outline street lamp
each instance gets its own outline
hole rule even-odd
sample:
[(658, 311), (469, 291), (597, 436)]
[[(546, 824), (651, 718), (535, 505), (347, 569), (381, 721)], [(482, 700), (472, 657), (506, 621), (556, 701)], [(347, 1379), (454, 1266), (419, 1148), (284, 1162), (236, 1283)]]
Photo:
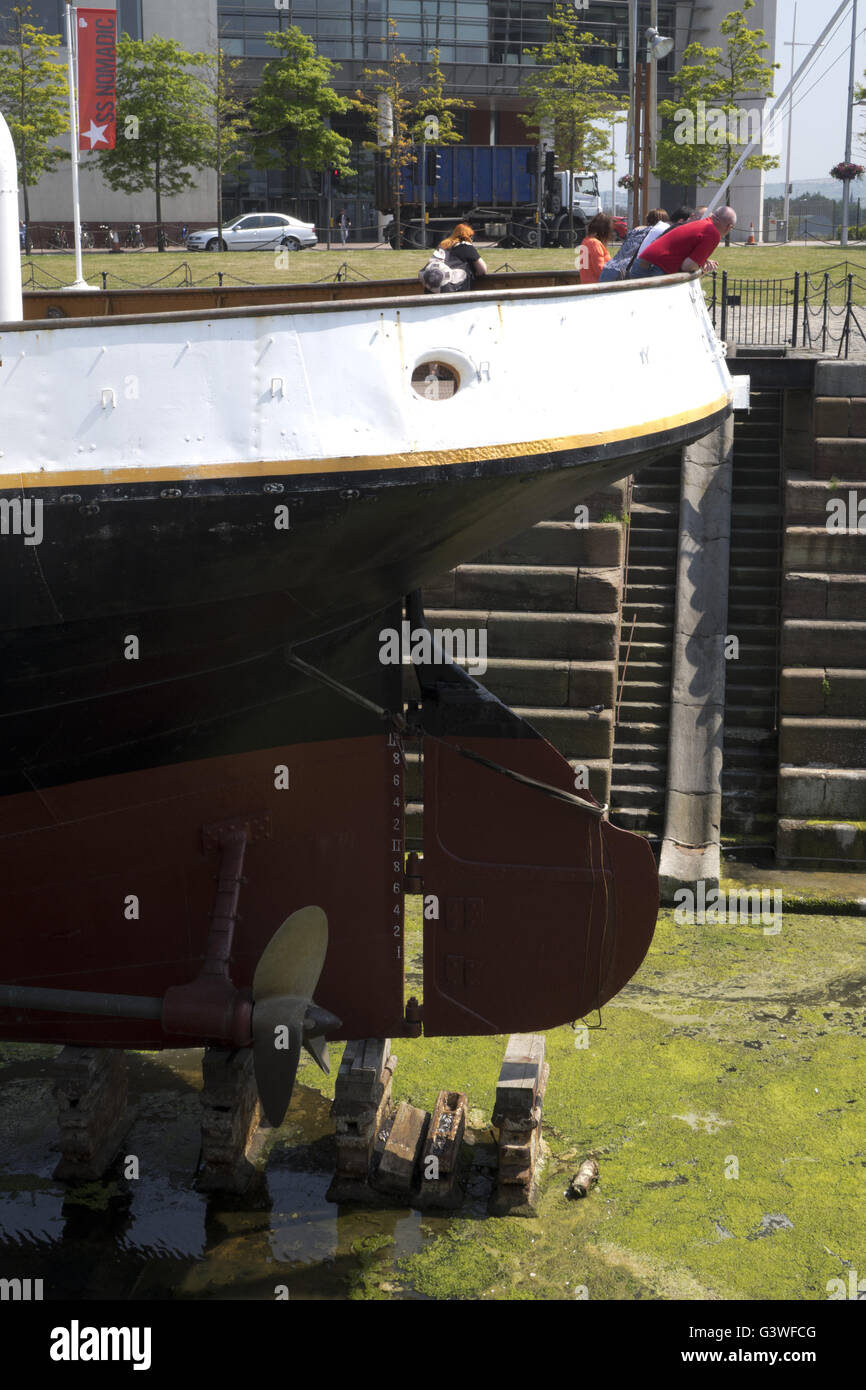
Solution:
[(662, 37), (656, 27), (649, 27), (646, 32), (648, 51), (648, 56), (655, 61), (661, 60), (671, 52), (674, 46), (674, 39), (669, 37)]

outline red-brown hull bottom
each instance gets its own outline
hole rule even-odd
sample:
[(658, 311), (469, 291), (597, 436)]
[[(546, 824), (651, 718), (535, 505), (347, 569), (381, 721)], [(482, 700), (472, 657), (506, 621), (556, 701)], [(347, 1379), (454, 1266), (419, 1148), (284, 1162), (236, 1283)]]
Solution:
[[(329, 950), (315, 998), (342, 1019), (341, 1038), (400, 1033), (403, 1013), (402, 866), (402, 768), (383, 734), (270, 748), (126, 773), (4, 798), (0, 804), (0, 869), (5, 887), (1, 981), (7, 984), (161, 997), (169, 987), (191, 981), (203, 962), (219, 856), (203, 848), (203, 827), (244, 816), (268, 817), (269, 833), (247, 847), (231, 967), (234, 985), (249, 987), (259, 956), (277, 928), (295, 909), (318, 903), (329, 917)], [(0, 1008), (0, 1037), (133, 1048), (193, 1045), (205, 1040), (164, 1034), (158, 1021), (27, 1012)]]

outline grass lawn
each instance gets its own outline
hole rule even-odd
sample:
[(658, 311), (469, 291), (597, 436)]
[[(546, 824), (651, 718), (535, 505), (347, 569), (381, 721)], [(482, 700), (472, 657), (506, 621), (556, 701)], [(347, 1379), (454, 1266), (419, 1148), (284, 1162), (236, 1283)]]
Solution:
[[(108, 289), (149, 283), (182, 284), (189, 278), (196, 284), (216, 284), (219, 271), (224, 272), (224, 283), (294, 283), (333, 279), (342, 264), (348, 265), (350, 278), (386, 279), (415, 276), (425, 259), (422, 251), (396, 252), (382, 248), (371, 250), (343, 250), (304, 252), (283, 256), (277, 266), (273, 255), (260, 252), (245, 253), (129, 252), (122, 255), (96, 252), (84, 254), (84, 277), (99, 287), (106, 272)], [(728, 274), (752, 278), (786, 277), (798, 270), (818, 277), (833, 266), (832, 282), (844, 278), (846, 256), (849, 270), (855, 274), (855, 300), (866, 303), (866, 248), (858, 244), (844, 252), (838, 247), (766, 246), (721, 248), (716, 258)], [(574, 252), (556, 249), (529, 250), (482, 247), (490, 271), (508, 267), (520, 271), (574, 268)], [(38, 253), (23, 263), (25, 288), (50, 288), (74, 280), (74, 257), (67, 253)], [(834, 297), (844, 296), (840, 285)]]

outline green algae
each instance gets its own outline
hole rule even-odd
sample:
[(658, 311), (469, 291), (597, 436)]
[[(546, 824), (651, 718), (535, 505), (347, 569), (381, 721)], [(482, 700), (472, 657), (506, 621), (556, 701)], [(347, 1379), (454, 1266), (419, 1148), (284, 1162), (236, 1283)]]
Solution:
[[(830, 918), (800, 913), (785, 916), (780, 935), (765, 935), (759, 925), (678, 925), (672, 913), (662, 913), (650, 954), (635, 979), (590, 1025), (587, 1039), (567, 1026), (546, 1033), (551, 1076), (545, 1099), (544, 1133), (549, 1149), (536, 1219), (488, 1218), (480, 1211), (434, 1222), (424, 1249), (399, 1261), (389, 1278), (409, 1296), (443, 1299), (823, 1299), (828, 1281), (861, 1262), (866, 1228), (860, 1198), (866, 1164), (866, 1125), (862, 1076), (866, 1030), (862, 918)], [(504, 1038), (396, 1039), (395, 1096), (429, 1109), (440, 1087), (467, 1093), (479, 1129), (489, 1125)], [(573, 1203), (563, 1195), (569, 1178), (589, 1152), (598, 1157), (601, 1179), (587, 1200)], [(356, 1285), (356, 1297), (381, 1296), (382, 1265), (374, 1277)], [(417, 912), (410, 933), (413, 951), (420, 947)]]

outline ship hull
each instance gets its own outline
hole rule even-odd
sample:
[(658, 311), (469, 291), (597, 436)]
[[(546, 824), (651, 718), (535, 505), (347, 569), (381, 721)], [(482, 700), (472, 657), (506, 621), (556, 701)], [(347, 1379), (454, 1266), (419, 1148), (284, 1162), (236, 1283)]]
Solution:
[[(679, 276), (667, 285), (452, 296), (447, 307), (422, 297), (0, 326), (0, 396), (5, 436), (0, 468), (3, 679), (0, 691), (0, 880), (4, 884), (3, 983), (28, 990), (59, 988), (158, 998), (196, 976), (211, 948), (219, 835), (244, 824), (251, 835), (230, 963), (233, 986), (246, 990), (265, 946), (285, 916), (312, 902), (325, 909), (331, 935), (317, 1000), (343, 1021), (338, 1036), (386, 1036), (404, 1027), (402, 668), (382, 658), (382, 629), (400, 627), (402, 596), (544, 518), (572, 513), (583, 497), (713, 427), (730, 409), (729, 381), (696, 285)], [(565, 760), (527, 724), (481, 689), (448, 691), (428, 672), (417, 737), (431, 740), (432, 789), (424, 802), (436, 831), (424, 891), (443, 911), (425, 926), (427, 1032), (529, 1031), (567, 1021), (604, 1002), (635, 970), (653, 935), (658, 885), (648, 846), (602, 820)], [(0, 1012), (0, 1036), (121, 1046), (156, 1046), (230, 1039), (193, 1013), (166, 1020), (78, 1017), (18, 1005)], [(626, 333), (637, 361), (626, 382), (596, 341), (606, 322), (609, 346)], [(483, 825), (504, 848), (479, 854), (475, 827)], [(467, 763), (473, 748), (500, 770)], [(676, 352), (677, 380), (664, 352)]]

